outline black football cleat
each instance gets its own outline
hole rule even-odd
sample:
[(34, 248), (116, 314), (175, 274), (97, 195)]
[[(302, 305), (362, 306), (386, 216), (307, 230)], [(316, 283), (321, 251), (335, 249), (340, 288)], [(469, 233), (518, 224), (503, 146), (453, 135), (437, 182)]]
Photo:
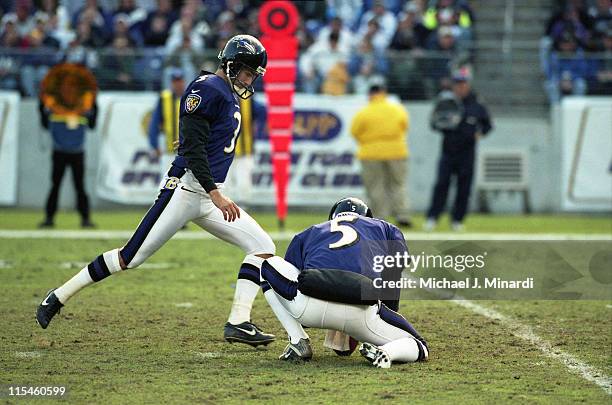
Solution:
[(95, 223), (91, 222), (92, 221), (88, 219), (84, 219), (81, 223), (81, 228), (88, 229), (86, 228), (93, 229), (97, 227)]
[(234, 343), (235, 342), (247, 344), (256, 347), (262, 345), (267, 345), (274, 341), (275, 337), (273, 334), (265, 333), (254, 324), (248, 321), (236, 325), (226, 322), (224, 329), (224, 339), (230, 343)]
[(44, 221), (38, 224), (38, 228), (43, 229), (47, 229), (56, 227), (55, 226), (54, 221), (51, 219), (45, 219)]
[(55, 289), (48, 292), (45, 298), (38, 307), (36, 315), (36, 320), (39, 325), (45, 330), (54, 316), (59, 312), (63, 305), (54, 293)]
[(313, 354), (309, 339), (300, 339), (298, 343), (296, 344), (289, 343), (286, 347), (284, 351), (279, 357), (280, 360), (294, 362), (298, 363), (307, 361), (311, 360)]

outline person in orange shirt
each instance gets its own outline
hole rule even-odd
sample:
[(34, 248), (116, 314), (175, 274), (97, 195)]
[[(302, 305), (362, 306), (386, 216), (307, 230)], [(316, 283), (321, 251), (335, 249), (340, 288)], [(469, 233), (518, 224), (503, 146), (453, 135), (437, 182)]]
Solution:
[(399, 104), (388, 100), (385, 86), (381, 84), (373, 84), (369, 90), (369, 103), (355, 115), (351, 125), (351, 133), (358, 143), (358, 150), (357, 157), (361, 160), (362, 168), (362, 177), (368, 198), (370, 206), (379, 218), (394, 217), (398, 225), (404, 227), (411, 227), (412, 223), (408, 214), (409, 205), (406, 185), (408, 173), (408, 152), (407, 137), (409, 126), (409, 116), (406, 110)]

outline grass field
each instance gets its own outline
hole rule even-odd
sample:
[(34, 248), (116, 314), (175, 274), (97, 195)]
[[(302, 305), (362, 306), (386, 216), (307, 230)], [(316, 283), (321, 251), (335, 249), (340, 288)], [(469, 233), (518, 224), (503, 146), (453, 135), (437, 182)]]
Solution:
[[(96, 239), (11, 238), (7, 236), (0, 238), (0, 302), (3, 314), (0, 320), (0, 384), (37, 385), (59, 385), (67, 387), (69, 403), (311, 403), (573, 403), (577, 402), (609, 404), (612, 398), (609, 386), (612, 374), (612, 301), (478, 301), (461, 304), (449, 301), (402, 301), (400, 310), (431, 344), (431, 358), (427, 363), (395, 365), (389, 370), (372, 369), (358, 354), (342, 359), (322, 347), (323, 331), (309, 330), (316, 353), (312, 362), (302, 365), (285, 364), (276, 359), (284, 347), (284, 334), (261, 294), (255, 302), (253, 321), (280, 339), (262, 351), (223, 342), (222, 334), (233, 296), (233, 285), (242, 256), (240, 250), (217, 240), (172, 240), (139, 269), (120, 273), (75, 295), (46, 331), (34, 323), (34, 312), (45, 291), (59, 285), (103, 251), (122, 245), (126, 240), (100, 238)], [(611, 218), (574, 216), (492, 217), (472, 216), (466, 224), (469, 231), (535, 233), (603, 233), (611, 235)], [(0, 211), (0, 230), (34, 229), (40, 218), (40, 212), (6, 209)], [(93, 217), (101, 229), (129, 230), (136, 226), (143, 211), (98, 213)], [(321, 214), (291, 216), (286, 226), (293, 231), (321, 220)], [(62, 213), (57, 219), (58, 229), (77, 229), (77, 215)], [(256, 215), (267, 230), (276, 231), (272, 214)], [(289, 240), (278, 240), (277, 251), (283, 254)], [(27, 399), (17, 399), (0, 397), (5, 403), (25, 403)], [(187, 232), (198, 232), (192, 225)]]

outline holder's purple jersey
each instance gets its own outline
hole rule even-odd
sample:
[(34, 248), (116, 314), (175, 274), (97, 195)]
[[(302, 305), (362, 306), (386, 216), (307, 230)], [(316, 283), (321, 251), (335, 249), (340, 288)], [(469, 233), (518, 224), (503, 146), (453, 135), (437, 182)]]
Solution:
[(300, 270), (317, 269), (322, 270), (329, 269), (344, 270), (359, 273), (370, 278), (380, 277), (380, 273), (374, 270), (374, 256), (393, 256), (397, 253), (403, 254), (408, 251), (402, 232), (395, 226), (383, 220), (352, 214), (341, 214), (332, 220), (312, 226), (294, 237), (291, 242), (285, 254), (285, 260), (291, 263)]
[[(210, 124), (210, 131), (206, 148), (209, 166), (215, 183), (224, 183), (234, 156), (236, 143), (240, 128), (241, 118), (240, 110), (238, 101), (228, 84), (224, 79), (210, 72), (201, 71), (201, 75), (188, 85), (181, 99), (180, 106), (180, 117), (188, 115), (198, 115), (207, 119)], [(184, 168), (188, 167), (186, 159), (179, 154), (174, 161), (175, 165)], [(179, 129), (179, 152), (184, 141), (182, 133)]]

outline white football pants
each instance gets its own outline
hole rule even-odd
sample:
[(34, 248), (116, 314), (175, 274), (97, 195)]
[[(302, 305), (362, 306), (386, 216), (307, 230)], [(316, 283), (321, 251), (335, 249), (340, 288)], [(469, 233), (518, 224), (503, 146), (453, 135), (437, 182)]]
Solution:
[[(275, 253), (275, 245), (270, 237), (251, 216), (241, 209), (239, 218), (232, 222), (224, 220), (222, 212), (215, 206), (208, 195), (190, 171), (172, 166), (160, 184), (160, 193), (157, 199), (142, 220), (133, 236), (121, 250), (121, 254), (129, 269), (137, 267), (160, 248), (180, 229), (187, 223), (191, 221), (218, 238), (241, 248), (247, 255)], [(222, 190), (222, 184), (216, 185)]]
[[(345, 333), (362, 342), (367, 342), (379, 346), (402, 339), (411, 338), (406, 340), (408, 355), (403, 361), (417, 361), (419, 354), (419, 345), (414, 337), (409, 332), (388, 323), (379, 316), (379, 305), (364, 306), (344, 304), (317, 299), (303, 294), (298, 290), (296, 297), (292, 300), (288, 300), (276, 293), (278, 300), (288, 313), (303, 326), (315, 328), (335, 330)], [(266, 259), (274, 268), (286, 278), (296, 282), (300, 271), (291, 264), (278, 256)]]

